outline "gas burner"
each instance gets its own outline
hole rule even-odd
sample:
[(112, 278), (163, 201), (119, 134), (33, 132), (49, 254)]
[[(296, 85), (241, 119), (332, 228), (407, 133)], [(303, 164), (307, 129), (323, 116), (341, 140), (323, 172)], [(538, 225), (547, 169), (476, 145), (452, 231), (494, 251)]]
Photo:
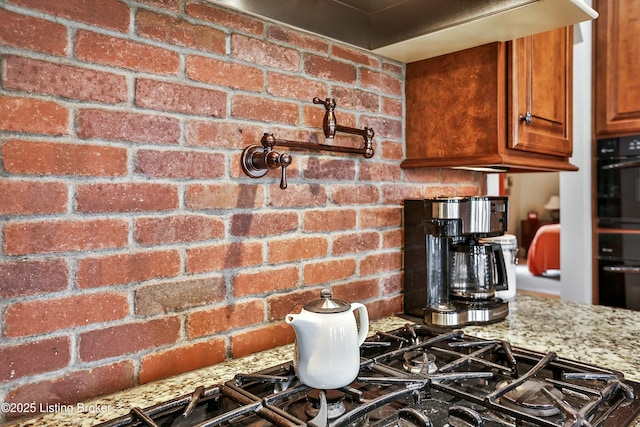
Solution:
[[(564, 395), (561, 391), (549, 384), (542, 381), (532, 380), (528, 380), (506, 393), (501, 397), (501, 401), (504, 405), (524, 412), (536, 416), (549, 417), (559, 414), (560, 410), (542, 390), (543, 388), (554, 396), (559, 400), (563, 399)], [(499, 390), (508, 385), (509, 381), (502, 381), (495, 386)]]
[(321, 402), (320, 393), (324, 392), (327, 404), (327, 413), (328, 419), (335, 419), (342, 415), (346, 412), (346, 406), (344, 402), (345, 395), (346, 394), (338, 390), (328, 390), (310, 389), (307, 394), (307, 405), (305, 411), (308, 416), (312, 418), (318, 415), (321, 409)]
[(404, 361), (403, 368), (408, 372), (414, 374), (425, 373), (432, 374), (436, 373), (438, 369), (435, 362), (436, 358), (434, 354), (423, 351), (417, 350), (415, 351), (409, 351), (403, 354)]

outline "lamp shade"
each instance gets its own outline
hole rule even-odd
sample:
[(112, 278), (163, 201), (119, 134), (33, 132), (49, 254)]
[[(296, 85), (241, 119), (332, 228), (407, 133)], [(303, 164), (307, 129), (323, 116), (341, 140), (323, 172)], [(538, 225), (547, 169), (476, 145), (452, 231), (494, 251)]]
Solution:
[(559, 196), (555, 195), (552, 195), (544, 206), (545, 209), (550, 210), (559, 210), (560, 208), (559, 200)]

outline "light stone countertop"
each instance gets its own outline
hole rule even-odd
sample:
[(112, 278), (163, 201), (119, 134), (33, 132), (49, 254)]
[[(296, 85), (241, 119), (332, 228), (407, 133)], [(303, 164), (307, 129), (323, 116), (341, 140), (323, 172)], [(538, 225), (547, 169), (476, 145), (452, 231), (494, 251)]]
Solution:
[[(543, 352), (554, 351), (560, 357), (598, 365), (622, 371), (627, 379), (640, 382), (640, 355), (638, 344), (640, 340), (640, 312), (614, 308), (573, 303), (522, 295), (518, 295), (515, 300), (510, 302), (510, 313), (506, 320), (490, 325), (462, 327), (465, 333), (487, 339), (501, 339), (510, 341), (513, 346)], [(293, 345), (287, 345), (278, 348), (228, 361), (202, 369), (144, 385), (88, 402), (84, 405), (70, 405), (60, 412), (52, 413), (11, 424), (16, 427), (37, 426), (92, 426), (101, 422), (127, 414), (132, 407), (144, 408), (191, 392), (199, 385), (212, 386), (230, 379), (237, 373), (251, 373), (290, 360), (293, 356)], [(370, 332), (391, 330), (402, 326), (409, 321), (393, 316), (371, 322)], [(81, 413), (78, 409), (84, 409), (86, 413)], [(640, 427), (640, 419), (635, 426)]]

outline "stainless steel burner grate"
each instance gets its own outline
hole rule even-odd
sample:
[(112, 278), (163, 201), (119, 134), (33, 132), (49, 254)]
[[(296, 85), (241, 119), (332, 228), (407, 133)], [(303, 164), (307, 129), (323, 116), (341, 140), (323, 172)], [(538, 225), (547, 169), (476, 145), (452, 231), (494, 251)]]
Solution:
[(262, 427), (271, 425), (290, 427), (307, 425), (317, 427), (417, 427), (472, 426), (495, 427), (584, 427), (588, 426), (611, 427), (629, 426), (640, 414), (640, 384), (625, 380), (620, 372), (559, 358), (553, 353), (543, 354), (510, 346), (506, 341), (486, 340), (464, 335), (461, 331), (441, 331), (425, 327), (407, 325), (394, 331), (378, 333), (362, 345), (360, 374), (354, 383), (339, 390), (312, 390), (297, 381), (290, 363), (285, 363), (254, 374), (239, 374), (232, 380), (215, 387), (199, 387), (190, 395), (144, 409), (133, 409), (129, 415), (101, 424), (102, 427), (147, 426), (207, 426)]

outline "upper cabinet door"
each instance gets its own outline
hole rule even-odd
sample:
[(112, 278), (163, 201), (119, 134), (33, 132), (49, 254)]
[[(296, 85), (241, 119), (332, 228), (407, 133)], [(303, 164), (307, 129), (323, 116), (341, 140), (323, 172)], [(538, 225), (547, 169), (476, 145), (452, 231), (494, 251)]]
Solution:
[(569, 161), (572, 151), (571, 122), (572, 104), (572, 26), (508, 42), (493, 43), (412, 63), (406, 64), (406, 158), (400, 165), (404, 168), (435, 167), (461, 167), (482, 170), (507, 170), (511, 172), (577, 170)]
[(509, 121), (511, 136), (509, 140), (509, 148), (545, 154), (570, 157), (572, 153), (571, 121), (572, 107), (572, 71), (573, 27), (562, 28), (518, 39), (512, 43), (510, 65), (516, 72), (512, 74), (511, 89), (512, 102), (508, 103), (511, 108)]
[(596, 65), (595, 76), (595, 100), (596, 110), (595, 131), (597, 136), (632, 134), (640, 133), (640, 2), (636, 0), (599, 0), (594, 3), (600, 15), (595, 24), (595, 61)]

